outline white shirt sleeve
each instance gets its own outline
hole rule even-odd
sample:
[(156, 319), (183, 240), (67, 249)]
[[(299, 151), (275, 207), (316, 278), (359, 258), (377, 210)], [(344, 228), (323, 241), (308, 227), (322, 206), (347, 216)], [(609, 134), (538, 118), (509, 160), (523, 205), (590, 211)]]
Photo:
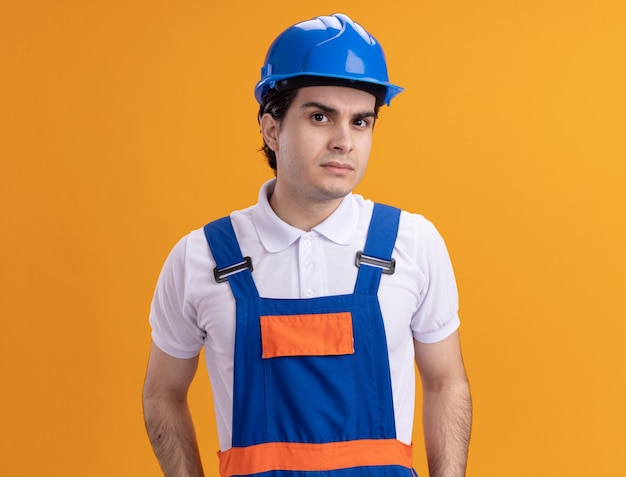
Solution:
[(198, 327), (195, 312), (188, 302), (187, 293), (189, 287), (187, 281), (186, 264), (188, 236), (180, 240), (171, 251), (165, 262), (158, 279), (151, 307), (149, 320), (152, 328), (152, 338), (157, 347), (166, 353), (174, 357), (184, 359), (197, 356), (204, 345), (205, 331)]
[(458, 312), (458, 291), (452, 266), (444, 240), (431, 222), (422, 217), (418, 222), (416, 238), (418, 268), (424, 273), (424, 281), (421, 288), (418, 308), (412, 319), (411, 326), (415, 340), (425, 343), (434, 343), (442, 340), (449, 336), (459, 327), (460, 323)]

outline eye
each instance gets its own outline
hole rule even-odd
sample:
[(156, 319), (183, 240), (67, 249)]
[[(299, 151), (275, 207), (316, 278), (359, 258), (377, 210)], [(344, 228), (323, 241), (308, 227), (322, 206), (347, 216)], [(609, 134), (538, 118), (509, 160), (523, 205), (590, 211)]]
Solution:
[(316, 122), (320, 123), (328, 121), (328, 117), (323, 113), (315, 113), (311, 116), (313, 121)]
[(367, 119), (361, 118), (357, 118), (359, 119), (355, 119), (353, 122), (354, 125), (361, 128), (365, 128), (369, 125), (369, 121)]

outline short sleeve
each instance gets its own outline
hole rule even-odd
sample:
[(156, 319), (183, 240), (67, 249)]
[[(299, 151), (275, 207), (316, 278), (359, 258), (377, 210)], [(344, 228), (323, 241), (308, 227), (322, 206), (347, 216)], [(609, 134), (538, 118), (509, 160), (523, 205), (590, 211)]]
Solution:
[(417, 256), (418, 266), (424, 275), (423, 285), (420, 291), (420, 298), (418, 308), (412, 320), (411, 326), (414, 337), (417, 341), (425, 343), (433, 343), (443, 340), (454, 332), (460, 325), (458, 310), (458, 292), (453, 269), (447, 248), (442, 237), (433, 224), (422, 217), (418, 223), (416, 240), (417, 244)]
[(184, 359), (195, 357), (203, 347), (205, 335), (205, 331), (198, 326), (193, 308), (188, 304), (187, 295), (188, 286), (186, 268), (187, 247), (188, 237), (184, 237), (177, 243), (168, 256), (161, 270), (157, 283), (151, 306), (149, 322), (152, 328), (152, 338), (157, 347), (166, 353), (174, 357)]

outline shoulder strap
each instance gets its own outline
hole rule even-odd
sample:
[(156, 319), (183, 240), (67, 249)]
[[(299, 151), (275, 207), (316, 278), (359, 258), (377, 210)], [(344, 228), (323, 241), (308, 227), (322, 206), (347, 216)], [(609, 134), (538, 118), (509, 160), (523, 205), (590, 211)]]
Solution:
[(236, 299), (258, 297), (258, 293), (251, 274), (253, 269), (250, 257), (244, 258), (234, 231), (230, 217), (227, 216), (205, 225), (204, 231), (210, 250), (216, 263), (214, 274), (217, 282), (228, 281)]
[(355, 289), (355, 293), (362, 294), (377, 294), (382, 273), (393, 274), (395, 270), (395, 259), (391, 258), (397, 235), (401, 210), (384, 204), (375, 203), (369, 227), (364, 250), (357, 253), (356, 264), (359, 268)]

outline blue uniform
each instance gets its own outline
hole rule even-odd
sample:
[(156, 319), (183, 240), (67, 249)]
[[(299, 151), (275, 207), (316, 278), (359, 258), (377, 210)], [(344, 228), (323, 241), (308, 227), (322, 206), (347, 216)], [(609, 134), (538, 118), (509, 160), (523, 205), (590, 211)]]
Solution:
[(397, 233), (400, 213), (399, 209), (375, 204), (363, 255), (358, 257), (359, 270), (353, 294), (306, 299), (272, 299), (260, 297), (252, 276), (252, 260), (243, 257), (229, 217), (207, 224), (204, 231), (216, 264), (215, 274), (218, 281), (228, 281), (236, 301), (236, 320), (233, 398), (232, 448), (220, 454), (220, 477), (250, 476), (266, 477), (413, 477), (411, 448), (396, 439), (390, 371), (384, 325), (377, 295), (382, 272), (393, 273), (392, 253)]

